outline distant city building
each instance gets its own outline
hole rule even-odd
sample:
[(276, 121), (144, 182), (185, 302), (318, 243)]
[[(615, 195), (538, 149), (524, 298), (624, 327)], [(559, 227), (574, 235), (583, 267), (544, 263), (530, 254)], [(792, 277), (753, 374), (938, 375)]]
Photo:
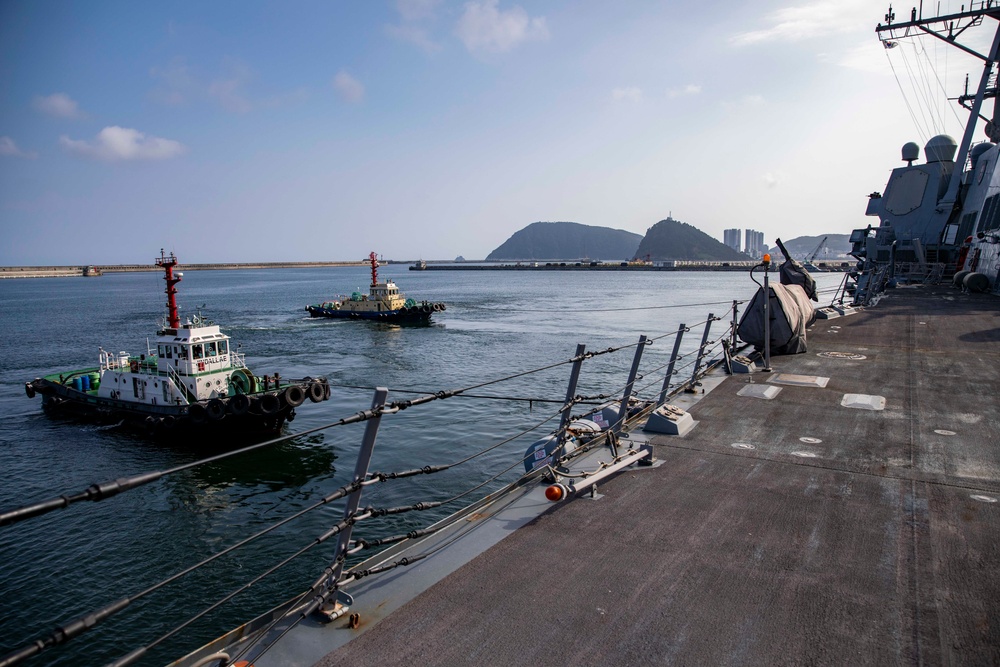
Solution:
[(760, 258), (768, 248), (764, 243), (764, 236), (763, 232), (759, 232), (751, 229), (745, 229), (745, 247), (744, 252), (752, 258)]
[(728, 229), (724, 230), (724, 243), (725, 245), (738, 251), (741, 249), (741, 230), (737, 228), (735, 229)]

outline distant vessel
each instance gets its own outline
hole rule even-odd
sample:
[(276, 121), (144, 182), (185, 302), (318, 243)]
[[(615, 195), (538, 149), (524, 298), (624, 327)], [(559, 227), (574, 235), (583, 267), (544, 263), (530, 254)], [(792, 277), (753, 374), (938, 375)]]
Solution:
[(409, 270), (426, 270), (427, 266), (426, 261), (421, 259), (409, 267)]
[(375, 252), (371, 252), (369, 258), (372, 280), (368, 295), (356, 291), (351, 295), (305, 307), (312, 317), (367, 319), (389, 322), (408, 322), (427, 321), (434, 312), (444, 311), (446, 307), (444, 303), (418, 302), (411, 298), (406, 298), (392, 280), (378, 281), (378, 260)]
[(196, 314), (181, 325), (176, 302), (176, 286), (183, 274), (172, 272), (178, 261), (173, 254), (166, 256), (161, 249), (161, 256), (154, 261), (165, 273), (168, 314), (157, 334), (156, 349), (137, 355), (99, 351), (99, 366), (54, 374), (25, 383), (26, 394), (30, 399), (40, 392), (45, 409), (70, 412), (104, 422), (124, 421), (142, 425), (152, 433), (190, 427), (200, 430), (216, 425), (230, 429), (237, 426), (272, 432), (294, 418), (294, 410), (307, 399), (317, 403), (328, 399), (331, 391), (325, 378), (286, 380), (277, 373), (272, 376), (257, 376), (246, 367), (243, 354), (230, 346), (230, 339), (218, 326)]

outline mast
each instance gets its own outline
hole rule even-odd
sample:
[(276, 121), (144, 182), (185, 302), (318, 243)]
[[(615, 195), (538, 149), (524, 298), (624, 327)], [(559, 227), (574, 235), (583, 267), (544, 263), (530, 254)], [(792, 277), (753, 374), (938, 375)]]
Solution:
[(377, 269), (378, 265), (377, 256), (374, 251), (369, 254), (369, 259), (371, 267), (372, 281), (371, 286), (375, 287), (377, 283)]
[[(1000, 21), (1000, 4), (994, 0), (988, 0), (975, 9), (970, 6), (967, 12), (963, 5), (962, 12), (924, 19), (921, 8), (919, 17), (916, 8), (911, 10), (910, 21), (895, 23), (895, 15), (891, 6), (885, 16), (886, 25), (878, 24), (876, 29), (879, 39), (889, 48), (894, 45), (892, 41), (922, 33), (931, 35), (983, 61), (984, 65), (979, 87), (972, 101), (969, 118), (965, 128), (947, 190), (940, 203), (942, 209), (948, 205), (955, 205), (974, 131), (981, 114), (982, 103), (987, 96), (994, 98), (994, 117), (996, 117), (996, 89), (988, 91), (991, 74), (1000, 54), (1000, 25), (998, 25), (989, 54), (985, 56), (958, 42), (957, 38), (968, 28), (980, 25), (984, 16)], [(995, 130), (990, 123), (986, 129), (992, 134)], [(934, 29), (936, 23), (941, 27)]]
[(165, 272), (164, 278), (166, 282), (166, 287), (169, 327), (175, 329), (179, 328), (179, 319), (178, 310), (176, 302), (176, 295), (177, 291), (175, 285), (181, 280), (180, 273), (176, 278), (173, 273), (173, 268), (179, 263), (173, 253), (167, 257), (161, 247), (161, 256), (155, 259), (155, 264), (163, 268)]

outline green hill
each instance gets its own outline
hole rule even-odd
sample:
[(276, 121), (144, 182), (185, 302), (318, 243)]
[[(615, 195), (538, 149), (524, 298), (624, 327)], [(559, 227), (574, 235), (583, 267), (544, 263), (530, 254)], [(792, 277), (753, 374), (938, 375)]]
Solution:
[(746, 254), (733, 249), (692, 226), (669, 217), (650, 227), (635, 253), (636, 257), (644, 259), (648, 256), (652, 261), (673, 260), (693, 260), (712, 261), (745, 260), (749, 259)]
[(535, 222), (517, 232), (487, 256), (486, 260), (574, 260), (584, 258), (611, 260), (631, 259), (643, 237), (635, 233), (603, 227), (590, 226), (572, 222)]

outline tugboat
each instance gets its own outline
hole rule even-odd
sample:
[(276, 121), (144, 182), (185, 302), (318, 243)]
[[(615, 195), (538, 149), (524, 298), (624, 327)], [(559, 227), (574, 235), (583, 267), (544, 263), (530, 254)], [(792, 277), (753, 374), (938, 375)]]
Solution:
[(306, 306), (305, 310), (313, 317), (365, 319), (396, 323), (405, 322), (427, 322), (433, 313), (447, 310), (444, 303), (417, 302), (411, 298), (406, 298), (392, 280), (378, 281), (378, 260), (375, 252), (371, 252), (368, 258), (370, 263), (372, 280), (368, 296), (355, 291), (351, 296), (324, 302), (320, 304)]
[(172, 252), (168, 257), (161, 249), (161, 256), (154, 261), (165, 273), (168, 314), (156, 336), (156, 349), (137, 356), (124, 351), (116, 354), (99, 349), (99, 366), (50, 375), (25, 383), (25, 392), (30, 399), (41, 393), (43, 408), (72, 413), (105, 423), (120, 422), (143, 426), (151, 434), (189, 427), (202, 431), (213, 426), (230, 431), (238, 429), (273, 432), (295, 417), (295, 409), (305, 401), (320, 402), (330, 398), (330, 388), (326, 378), (286, 380), (278, 374), (257, 376), (244, 364), (244, 355), (231, 347), (229, 337), (221, 332), (219, 326), (195, 314), (181, 325), (176, 300), (176, 285), (183, 275), (172, 270), (179, 263)]

